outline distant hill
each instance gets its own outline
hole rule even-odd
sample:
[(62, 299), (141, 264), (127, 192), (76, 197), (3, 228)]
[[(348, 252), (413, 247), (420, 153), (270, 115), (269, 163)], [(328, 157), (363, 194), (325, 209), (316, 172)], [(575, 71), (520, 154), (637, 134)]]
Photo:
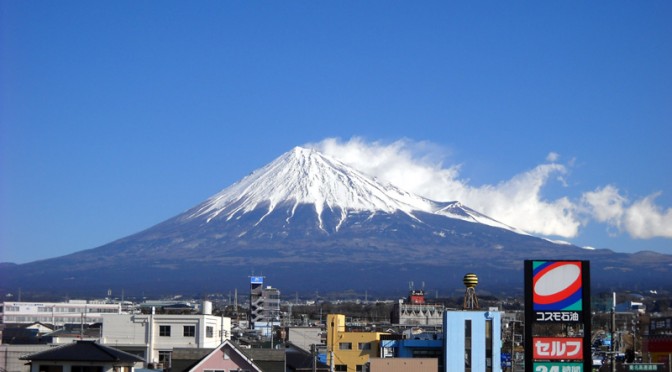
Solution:
[(0, 292), (14, 292), (18, 290), (70, 294), (104, 294), (108, 288), (131, 295), (185, 292), (225, 292), (235, 288), (244, 289), (250, 274), (267, 275), (267, 282), (287, 293), (302, 292), (354, 290), (387, 293), (403, 292), (409, 281), (426, 282), (427, 288), (450, 292), (462, 289), (462, 278), (466, 272), (475, 272), (480, 278), (479, 290), (495, 293), (522, 293), (524, 259), (572, 259), (591, 260), (593, 291), (618, 289), (643, 290), (647, 289), (668, 290), (672, 288), (672, 256), (653, 252), (619, 253), (604, 249), (590, 250), (567, 244), (559, 244), (523, 233), (457, 202), (437, 202), (418, 196), (366, 175), (314, 150), (295, 148), (190, 210), (138, 233), (95, 248), (60, 257), (18, 265), (0, 263)]

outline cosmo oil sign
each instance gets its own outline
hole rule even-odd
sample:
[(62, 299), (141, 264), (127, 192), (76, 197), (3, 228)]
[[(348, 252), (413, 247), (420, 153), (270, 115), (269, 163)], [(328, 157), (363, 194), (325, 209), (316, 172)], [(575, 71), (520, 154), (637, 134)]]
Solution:
[[(525, 338), (526, 350), (533, 351), (526, 354), (526, 366), (529, 371), (571, 371), (590, 370), (592, 363), (590, 352), (590, 281), (589, 262), (576, 260), (527, 260), (525, 264)], [(554, 334), (561, 323), (581, 332), (571, 334)]]

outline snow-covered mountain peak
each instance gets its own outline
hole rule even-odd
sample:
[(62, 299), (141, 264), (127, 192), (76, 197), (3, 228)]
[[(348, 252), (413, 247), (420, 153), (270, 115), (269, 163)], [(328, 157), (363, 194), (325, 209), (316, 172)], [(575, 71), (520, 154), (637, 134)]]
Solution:
[(411, 214), (414, 210), (429, 211), (433, 209), (434, 202), (401, 190), (391, 185), (381, 182), (313, 149), (295, 147), (275, 160), (210, 198), (198, 208), (192, 217), (207, 216), (208, 220), (222, 215), (229, 219), (237, 213), (245, 213), (263, 206), (270, 213), (279, 205), (288, 205), (295, 209), (300, 204), (314, 204), (319, 217), (324, 209), (339, 210), (345, 215), (348, 211), (392, 212), (401, 211)]
[(295, 147), (268, 164), (210, 198), (190, 212), (187, 218), (205, 218), (208, 222), (215, 218), (228, 220), (246, 213), (261, 210), (263, 215), (257, 223), (279, 208), (288, 215), (288, 223), (300, 205), (314, 206), (321, 228), (323, 212), (328, 210), (339, 215), (336, 230), (347, 219), (350, 212), (364, 212), (372, 214), (402, 212), (417, 220), (417, 212), (425, 212), (462, 220), (494, 226), (520, 232), (469, 208), (458, 202), (437, 202), (400, 189), (392, 185), (360, 172), (337, 160), (312, 149), (300, 147)]

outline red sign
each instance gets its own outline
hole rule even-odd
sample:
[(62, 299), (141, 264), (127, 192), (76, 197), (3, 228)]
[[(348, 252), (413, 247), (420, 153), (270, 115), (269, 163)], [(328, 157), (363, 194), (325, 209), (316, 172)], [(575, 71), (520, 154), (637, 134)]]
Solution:
[(552, 338), (533, 338), (533, 359), (538, 360), (583, 360), (583, 338), (560, 338), (554, 337)]

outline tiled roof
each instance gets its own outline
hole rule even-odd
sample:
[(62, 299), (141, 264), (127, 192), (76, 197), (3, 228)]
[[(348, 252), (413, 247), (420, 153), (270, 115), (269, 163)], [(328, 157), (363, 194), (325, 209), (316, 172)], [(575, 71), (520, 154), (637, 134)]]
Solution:
[(22, 360), (39, 361), (75, 361), (79, 362), (83, 361), (90, 362), (122, 362), (127, 363), (144, 362), (144, 360), (138, 356), (99, 344), (93, 341), (76, 341), (78, 342), (47, 350), (19, 358)]

